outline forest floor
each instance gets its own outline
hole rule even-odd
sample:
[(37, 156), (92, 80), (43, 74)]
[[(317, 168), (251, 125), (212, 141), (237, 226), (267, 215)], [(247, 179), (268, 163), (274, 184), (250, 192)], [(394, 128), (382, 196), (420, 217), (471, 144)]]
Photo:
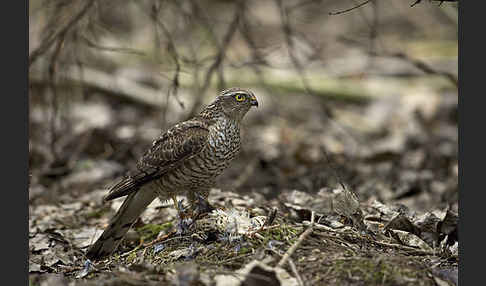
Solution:
[[(116, 253), (102, 261), (87, 261), (84, 255), (87, 248), (98, 237), (123, 200), (101, 203), (108, 187), (134, 165), (138, 157), (163, 128), (161, 121), (169, 125), (183, 119), (187, 109), (173, 107), (164, 119), (159, 109), (96, 93), (66, 103), (65, 121), (59, 124), (55, 148), (49, 143), (51, 136), (42, 101), (31, 96), (29, 216), (29, 285), (261, 285), (262, 281), (270, 285), (458, 285), (458, 221), (457, 89), (444, 80), (431, 76), (420, 76), (441, 83), (437, 85), (421, 85), (405, 78), (396, 83), (401, 87), (382, 96), (360, 100), (324, 92), (316, 96), (304, 95), (295, 90), (258, 87), (253, 88), (261, 106), (247, 115), (242, 133), (243, 143), (241, 154), (221, 177), (208, 199), (217, 210), (194, 221), (183, 232), (172, 202), (154, 201), (129, 233)], [(188, 100), (181, 88), (181, 100)]]

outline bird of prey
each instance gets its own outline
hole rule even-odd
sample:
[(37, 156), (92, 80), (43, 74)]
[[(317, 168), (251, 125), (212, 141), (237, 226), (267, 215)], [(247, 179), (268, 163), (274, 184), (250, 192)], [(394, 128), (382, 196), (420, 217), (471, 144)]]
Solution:
[(111, 188), (104, 201), (126, 196), (125, 200), (102, 234), (96, 242), (90, 246), (86, 254), (87, 259), (98, 259), (110, 255), (118, 246), (127, 232), (141, 214), (152, 201), (158, 197), (162, 200), (172, 199), (177, 209), (176, 195), (187, 195), (191, 209), (195, 209), (200, 198), (207, 199), (210, 187), (214, 185), (216, 177), (222, 173), (228, 166), (240, 149), (240, 125), (244, 116), (252, 106), (258, 106), (258, 102), (255, 96), (250, 90), (239, 88), (231, 88), (221, 92), (212, 103), (205, 107), (200, 114), (191, 119), (178, 123), (159, 136), (139, 160), (134, 171), (130, 172)]

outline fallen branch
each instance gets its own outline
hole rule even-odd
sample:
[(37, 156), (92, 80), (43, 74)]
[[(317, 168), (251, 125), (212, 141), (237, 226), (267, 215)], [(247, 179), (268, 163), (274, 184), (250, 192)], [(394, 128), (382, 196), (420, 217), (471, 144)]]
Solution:
[[(79, 85), (87, 88), (91, 88), (99, 90), (105, 93), (120, 96), (151, 107), (161, 107), (165, 102), (160, 91), (137, 83), (132, 80), (115, 74), (111, 74), (91, 68), (83, 67), (83, 77), (80, 78), (77, 71), (78, 67), (74, 66), (66, 68), (62, 75), (62, 80), (57, 80), (56, 85)], [(30, 73), (29, 76), (30, 85), (42, 85), (47, 84), (40, 74)]]

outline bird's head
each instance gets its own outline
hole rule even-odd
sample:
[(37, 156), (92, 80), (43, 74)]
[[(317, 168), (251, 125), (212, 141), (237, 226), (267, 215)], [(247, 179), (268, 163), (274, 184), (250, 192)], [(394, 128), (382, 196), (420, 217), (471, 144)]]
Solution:
[(221, 92), (215, 100), (207, 108), (208, 111), (215, 111), (210, 109), (216, 109), (224, 113), (225, 115), (238, 121), (242, 119), (252, 106), (258, 107), (258, 102), (254, 94), (250, 90), (239, 88), (231, 88)]

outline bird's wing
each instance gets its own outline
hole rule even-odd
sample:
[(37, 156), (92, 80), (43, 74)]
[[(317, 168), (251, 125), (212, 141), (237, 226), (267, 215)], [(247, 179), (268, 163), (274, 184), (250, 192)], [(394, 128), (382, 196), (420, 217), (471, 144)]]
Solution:
[(131, 172), (111, 188), (109, 193), (104, 199), (105, 201), (124, 196), (136, 190), (142, 185), (155, 179), (159, 178), (164, 174), (187, 159), (199, 153), (207, 143), (209, 131), (207, 124), (198, 120), (189, 120), (176, 125), (160, 136), (145, 153), (137, 163), (137, 169)]

